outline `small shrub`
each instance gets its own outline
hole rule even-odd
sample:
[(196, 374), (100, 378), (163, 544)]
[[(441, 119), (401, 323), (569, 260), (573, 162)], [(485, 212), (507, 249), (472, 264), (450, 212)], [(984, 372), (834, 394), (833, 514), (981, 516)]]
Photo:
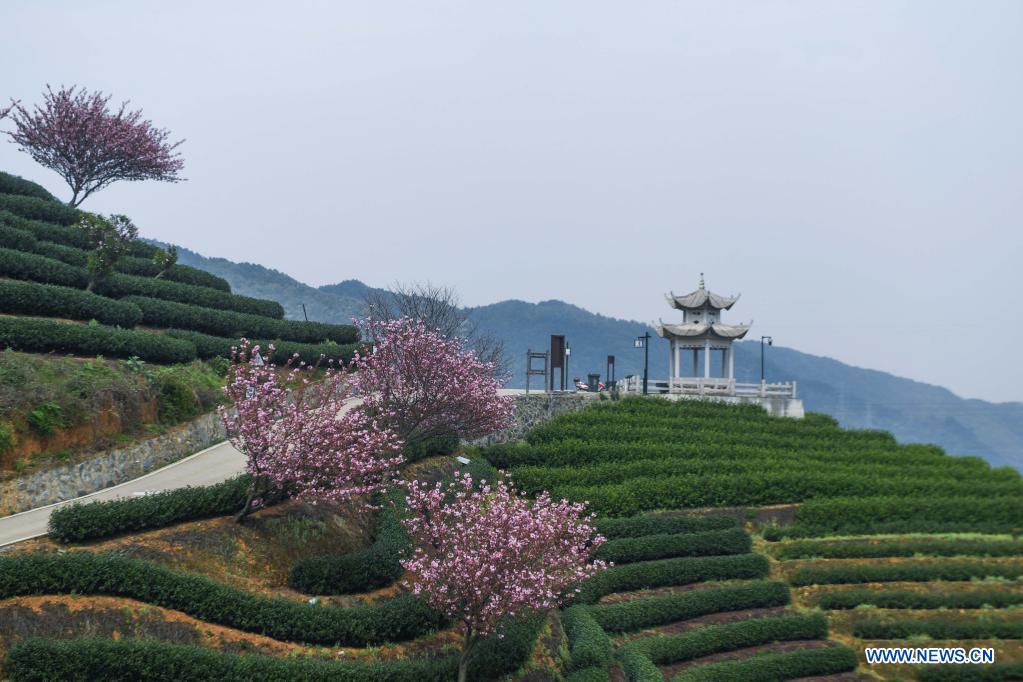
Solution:
[(594, 667), (602, 669), (607, 667), (611, 659), (612, 643), (607, 634), (594, 619), (586, 606), (576, 605), (563, 612), (562, 623), (568, 640), (570, 655), (568, 669), (571, 671)]
[(30, 412), (27, 417), (27, 423), (29, 427), (35, 434), (45, 437), (51, 435), (55, 430), (64, 426), (64, 421), (60, 405), (52, 402), (47, 402), (38, 406)]

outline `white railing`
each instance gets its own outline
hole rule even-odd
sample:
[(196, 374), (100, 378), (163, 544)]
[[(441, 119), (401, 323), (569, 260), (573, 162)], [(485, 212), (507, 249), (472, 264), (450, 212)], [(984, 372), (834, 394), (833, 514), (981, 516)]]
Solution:
[[(659, 379), (648, 379), (648, 394), (663, 394), (752, 397), (773, 397), (796, 398), (796, 382), (770, 383), (766, 382), (754, 383), (740, 383), (728, 378), (683, 377), (679, 378)], [(616, 382), (616, 387), (619, 392), (626, 394), (639, 394), (643, 392), (642, 377), (633, 375)]]

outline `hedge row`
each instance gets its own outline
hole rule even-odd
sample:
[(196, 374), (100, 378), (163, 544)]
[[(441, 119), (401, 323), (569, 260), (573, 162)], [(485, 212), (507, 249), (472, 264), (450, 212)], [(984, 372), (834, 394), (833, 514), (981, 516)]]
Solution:
[(88, 275), (84, 269), (66, 264), (56, 260), (35, 254), (21, 252), (5, 248), (0, 248), (0, 277), (38, 282), (80, 288), (86, 287), (88, 283)]
[(920, 592), (901, 589), (880, 590), (866, 589), (842, 590), (821, 594), (818, 603), (820, 608), (828, 610), (844, 610), (853, 609), (861, 605), (870, 605), (878, 608), (897, 609), (937, 609), (941, 608), (962, 609), (978, 609), (986, 607), (1001, 608), (1023, 604), (1023, 593), (1017, 593), (993, 590)]
[(1023, 661), (996, 663), (987, 665), (924, 666), (915, 670), (916, 679), (922, 682), (999, 682), (1023, 680)]
[(709, 664), (684, 670), (672, 678), (672, 682), (770, 682), (814, 676), (836, 674), (855, 670), (858, 664), (856, 652), (844, 645), (825, 648), (805, 649), (775, 654), (763, 654), (740, 660)]
[(105, 326), (68, 323), (39, 319), (0, 317), (0, 348), (11, 348), (25, 352), (45, 353), (56, 352), (80, 355), (128, 358), (134, 356), (149, 362), (169, 364), (189, 362), (195, 358), (195, 347), (189, 342), (162, 335), (139, 331), (119, 329)]
[(589, 607), (591, 614), (604, 630), (612, 632), (627, 632), (715, 613), (757, 608), (765, 608), (788, 605), (790, 601), (789, 587), (784, 583), (773, 581), (759, 581), (751, 583), (693, 590), (662, 596), (610, 604), (600, 604)]
[(59, 594), (107, 595), (125, 597), (176, 610), (205, 621), (271, 637), (278, 640), (325, 646), (369, 646), (391, 641), (405, 641), (433, 631), (442, 625), (442, 618), (414, 596), (405, 596), (373, 604), (348, 608), (308, 604), (287, 599), (258, 596), (198, 575), (175, 571), (153, 563), (125, 557), (84, 552), (73, 552), (64, 554), (43, 554), (33, 553), (0, 557), (0, 599), (26, 595)]
[(0, 171), (0, 194), (10, 194), (34, 197), (40, 199), (56, 202), (57, 200), (53, 195), (40, 185), (15, 175)]
[(610, 682), (610, 677), (606, 668), (594, 667), (576, 670), (571, 672), (565, 677), (565, 682)]
[[(457, 660), (455, 656), (378, 661), (333, 661), (298, 656), (278, 657), (249, 654), (230, 654), (199, 646), (175, 644), (154, 640), (84, 638), (67, 640), (31, 639), (13, 645), (4, 669), (17, 682), (49, 682), (53, 680), (73, 680), (82, 682), (140, 680), (163, 682), (180, 682), (184, 680), (217, 680), (227, 682), (281, 682), (285, 680), (303, 682), (448, 682), (456, 676)], [(478, 645), (478, 654), (469, 666), (468, 677), (475, 682), (493, 680), (516, 671), (526, 661), (543, 621), (542, 617), (516, 621), (503, 629), (501, 637), (491, 636)]]
[(80, 219), (82, 212), (77, 209), (52, 200), (35, 196), (28, 196), (21, 194), (0, 194), (0, 209), (28, 219), (45, 221), (62, 225), (71, 225)]
[(69, 227), (43, 221), (29, 219), (6, 210), (0, 209), (0, 224), (10, 226), (30, 233), (37, 239), (49, 242), (89, 250), (92, 244), (85, 232), (75, 227)]
[(925, 539), (858, 540), (849, 541), (809, 540), (790, 542), (775, 547), (774, 556), (780, 560), (816, 558), (866, 558), (909, 557), (918, 555), (941, 556), (985, 556), (998, 557), (1023, 555), (1023, 542), (1011, 540), (1002, 540), (929, 538)]
[(390, 584), (399, 578), (403, 572), (400, 559), (409, 542), (397, 510), (386, 503), (380, 512), (376, 537), (372, 545), (364, 550), (342, 555), (328, 555), (303, 558), (296, 561), (289, 572), (288, 583), (293, 588), (306, 594), (344, 594), (368, 591)]
[(60, 542), (79, 542), (131, 532), (163, 527), (189, 520), (237, 512), (244, 504), (250, 480), (249, 475), (242, 475), (217, 484), (201, 487), (186, 487), (133, 498), (75, 504), (56, 509), (50, 514), (48, 532), (51, 537)]
[(88, 321), (94, 319), (102, 323), (130, 328), (141, 322), (142, 312), (133, 304), (107, 298), (79, 289), (55, 285), (6, 280), (0, 280), (0, 312)]
[(250, 654), (242, 655), (225, 653), (202, 646), (174, 644), (156, 640), (66, 639), (31, 639), (16, 644), (11, 650), (5, 668), (12, 679), (18, 682), (45, 682), (64, 680), (84, 682), (142, 680), (157, 682), (180, 682), (184, 680), (217, 680), (225, 682), (279, 682), (285, 680), (308, 682), (446, 682), (454, 677), (458, 663), (454, 657), (432, 660), (366, 662), (358, 661), (337, 662), (294, 656), (285, 658)]
[(651, 659), (638, 650), (622, 646), (616, 653), (616, 657), (628, 682), (663, 682), (664, 676)]
[(355, 343), (359, 334), (354, 326), (272, 319), (256, 315), (211, 309), (199, 306), (139, 296), (130, 296), (125, 299), (142, 308), (144, 324), (155, 327), (184, 329), (225, 337), (277, 338), (283, 340), (307, 343), (319, 343), (325, 341), (332, 341), (339, 344)]
[[(0, 246), (17, 250), (33, 253), (55, 259), (74, 266), (85, 267), (88, 261), (88, 245), (83, 243), (81, 247), (43, 240), (43, 236), (53, 236), (54, 231), (59, 230), (66, 231), (70, 229), (50, 225), (48, 230), (41, 227), (39, 237), (30, 229), (25, 229), (25, 223), (32, 221), (15, 221), (11, 226), (0, 221)], [(162, 279), (214, 289), (230, 293), (230, 284), (222, 278), (189, 266), (174, 264), (163, 272)], [(115, 265), (115, 270), (130, 275), (149, 277), (156, 277), (163, 269), (151, 259), (134, 256), (123, 256)], [(39, 222), (39, 226), (48, 225)], [(20, 223), (21, 227), (13, 226)]]
[(225, 292), (220, 290), (168, 280), (117, 273), (113, 273), (98, 285), (97, 292), (113, 298), (123, 298), (129, 296), (140, 296), (194, 305), (209, 309), (230, 311), (279, 320), (284, 318), (284, 309), (277, 301), (258, 299)]
[(910, 582), (947, 581), (964, 581), (988, 577), (999, 577), (1013, 579), (1023, 576), (1023, 564), (998, 564), (973, 561), (949, 561), (941, 563), (864, 564), (860, 565), (814, 566), (801, 569), (792, 577), (791, 583), (796, 586), (906, 581)]
[[(315, 344), (284, 341), (260, 340), (251, 340), (254, 345), (259, 345), (266, 360), (274, 364), (284, 364), (297, 353), (300, 360), (310, 364), (317, 364), (321, 359), (325, 362), (332, 361), (336, 364), (348, 364), (361, 345), (356, 343), (340, 344), (329, 342)], [(239, 338), (225, 338), (187, 330), (172, 329), (167, 332), (168, 336), (185, 340), (191, 342), (196, 348), (197, 357), (204, 359), (215, 357), (230, 357), (232, 347), (237, 347)], [(265, 354), (267, 349), (272, 343), (275, 348), (273, 353)]]
[(782, 641), (822, 639), (826, 637), (828, 630), (827, 618), (823, 614), (801, 615), (790, 614), (781, 616), (751, 619), (738, 622), (707, 626), (677, 635), (645, 637), (629, 642), (625, 647), (637, 649), (658, 665), (664, 665), (691, 660), (718, 653)]
[(607, 667), (611, 660), (612, 644), (607, 634), (592, 616), (588, 607), (581, 605), (576, 605), (566, 610), (562, 616), (562, 622), (568, 641), (570, 656), (568, 667), (570, 671), (596, 667), (602, 669)]
[(764, 534), (765, 539), (771, 540), (783, 537), (810, 537), (840, 534), (927, 533), (955, 532), (1018, 533), (1023, 530), (1023, 496), (999, 497), (982, 495), (967, 497), (947, 497), (941, 498), (900, 496), (820, 499), (806, 501), (797, 512), (793, 525)]
[(647, 535), (636, 538), (624, 538), (606, 541), (595, 553), (594, 557), (620, 565), (642, 561), (685, 556), (706, 556), (750, 553), (752, 546), (751, 538), (742, 528), (723, 529), (693, 533)]
[(739, 521), (732, 517), (720, 516), (656, 515), (652, 514), (627, 518), (602, 518), (597, 520), (595, 525), (598, 532), (610, 540), (621, 538), (632, 538), (657, 534), (671, 534), (699, 532), (739, 527)]
[(906, 639), (914, 636), (925, 635), (937, 640), (982, 639), (1023, 639), (1023, 621), (992, 618), (987, 617), (967, 620), (947, 617), (933, 617), (921, 619), (901, 619), (890, 621), (873, 618), (860, 621), (854, 624), (853, 635), (862, 639)]

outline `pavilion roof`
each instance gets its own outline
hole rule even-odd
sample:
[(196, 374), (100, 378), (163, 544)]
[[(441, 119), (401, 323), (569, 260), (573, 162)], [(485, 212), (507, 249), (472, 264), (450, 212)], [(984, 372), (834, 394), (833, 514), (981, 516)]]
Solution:
[(674, 337), (685, 338), (701, 337), (705, 335), (725, 339), (740, 339), (744, 337), (752, 325), (740, 324), (735, 325), (718, 323), (696, 322), (677, 324), (668, 324), (661, 321), (656, 328), (659, 336), (666, 338)]
[(714, 293), (702, 286), (698, 289), (685, 295), (675, 295), (673, 291), (667, 298), (669, 305), (676, 309), (683, 310), (710, 308), (719, 310), (731, 308), (739, 298), (739, 296), (725, 296)]

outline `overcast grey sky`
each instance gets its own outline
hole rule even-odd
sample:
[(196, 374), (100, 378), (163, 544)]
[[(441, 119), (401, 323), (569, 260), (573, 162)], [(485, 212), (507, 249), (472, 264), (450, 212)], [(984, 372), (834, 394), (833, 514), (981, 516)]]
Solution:
[[(690, 291), (704, 270), (710, 289), (744, 294), (731, 319), (756, 319), (752, 335), (771, 334), (779, 344), (949, 387), (962, 396), (1023, 401), (1023, 273), (1023, 2), (892, 2), (526, 2), (4, 2), (0, 7), (0, 96), (35, 101), (46, 83), (82, 84), (131, 101), (182, 138), (188, 183), (125, 183), (96, 194), (83, 208), (130, 214), (148, 235), (215, 256), (258, 262), (316, 286), (354, 277), (374, 285), (425, 279), (456, 286), (468, 304), (559, 298), (608, 315), (644, 320), (673, 317), (661, 293)], [(0, 166), (67, 195), (58, 177), (3, 143)]]

